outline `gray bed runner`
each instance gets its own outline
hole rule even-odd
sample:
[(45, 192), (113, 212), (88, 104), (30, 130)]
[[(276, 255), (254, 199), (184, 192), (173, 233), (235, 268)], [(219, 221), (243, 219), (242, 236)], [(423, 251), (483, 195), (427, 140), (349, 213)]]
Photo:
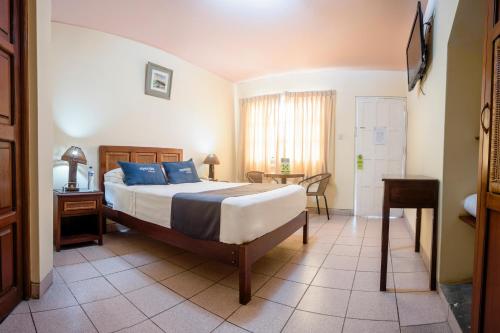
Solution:
[(286, 186), (279, 184), (265, 184), (248, 184), (230, 188), (194, 193), (178, 193), (173, 196), (171, 208), (171, 228), (193, 238), (219, 241), (220, 229), (221, 208), (223, 200), (230, 197), (236, 197), (261, 193), (274, 190)]

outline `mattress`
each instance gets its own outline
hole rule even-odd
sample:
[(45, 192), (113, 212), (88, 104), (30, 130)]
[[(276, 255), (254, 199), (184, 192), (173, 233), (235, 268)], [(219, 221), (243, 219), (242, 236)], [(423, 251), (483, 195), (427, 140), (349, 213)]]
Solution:
[[(256, 194), (227, 198), (222, 202), (219, 241), (230, 244), (240, 244), (251, 241), (282, 226), (306, 209), (306, 193), (303, 187), (296, 185), (290, 185), (266, 192)], [(130, 186), (112, 182), (105, 182), (105, 198), (107, 203), (112, 205), (114, 209), (120, 211), (144, 221), (170, 228), (170, 214), (172, 197), (177, 193), (192, 193), (229, 188), (245, 185), (241, 183), (211, 182), (203, 181), (204, 182), (162, 185)]]
[(477, 203), (477, 194), (473, 194), (468, 196), (467, 196), (464, 201), (464, 209), (470, 214), (475, 217), (476, 217)]

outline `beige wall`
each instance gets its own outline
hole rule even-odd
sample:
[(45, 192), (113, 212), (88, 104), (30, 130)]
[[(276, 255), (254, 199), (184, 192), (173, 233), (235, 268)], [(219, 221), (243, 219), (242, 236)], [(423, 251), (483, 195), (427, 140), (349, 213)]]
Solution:
[[(34, 21), (30, 20), (29, 33), (34, 38), (30, 40), (31, 51), (29, 85), (30, 104), (29, 127), (30, 162), (30, 182), (29, 186), (30, 214), (30, 255), (31, 281), (36, 289), (31, 291), (38, 295), (38, 284), (42, 281), (51, 282), (51, 276), (47, 276), (51, 271), (53, 262), (52, 237), (52, 158), (53, 136), (51, 94), (51, 71), (50, 54), (51, 32), (51, 1), (32, 1), (29, 6), (29, 10), (36, 18), (36, 25), (31, 25)], [(47, 284), (41, 288), (47, 288)]]
[(355, 150), (355, 96), (406, 96), (405, 88), (406, 76), (405, 72), (397, 71), (381, 71), (334, 69), (320, 70), (288, 73), (260, 78), (254, 80), (244, 81), (237, 84), (236, 95), (237, 99), (266, 94), (289, 91), (336, 90), (336, 108), (334, 120), (334, 154), (330, 154), (332, 158), (328, 162), (330, 172), (334, 173), (333, 182), (327, 191), (330, 206), (336, 209), (343, 209), (352, 210), (354, 206)]
[[(427, 76), (421, 87), (425, 95), (420, 92), (418, 86), (408, 94), (408, 162), (407, 171), (411, 174), (422, 174), (438, 178), (441, 182), (439, 228), (440, 235), (439, 252), (439, 282), (456, 282), (470, 279), (472, 275), (473, 259), (474, 231), (457, 218), (463, 212), (462, 201), (467, 195), (475, 192), (478, 151), (478, 143), (475, 139), (479, 132), (478, 113), (480, 106), (481, 80), (482, 34), (484, 9), (478, 1), (470, 0), (456, 1), (436, 2), (432, 54), (432, 62), (427, 72)], [(423, 218), (422, 244), (425, 260), (429, 260), (431, 234), (431, 211), (424, 211)], [(407, 215), (414, 230), (414, 211), (406, 210)]]
[[(233, 84), (232, 83), (163, 51), (128, 39), (96, 31), (58, 23), (52, 23), (52, 47), (53, 65), (55, 143), (54, 148), (54, 186), (61, 187), (67, 180), (67, 164), (59, 161), (60, 157), (70, 145), (80, 145), (88, 158), (88, 165), (97, 166), (97, 151), (99, 145), (126, 145), (183, 148), (185, 159), (193, 158), (201, 176), (207, 176), (208, 169), (202, 162), (207, 153), (216, 153), (221, 163), (216, 169), (216, 177), (232, 181), (234, 168)], [(173, 80), (171, 101), (144, 95), (145, 67), (148, 61), (173, 69)], [(86, 166), (79, 169), (78, 181), (86, 186)]]

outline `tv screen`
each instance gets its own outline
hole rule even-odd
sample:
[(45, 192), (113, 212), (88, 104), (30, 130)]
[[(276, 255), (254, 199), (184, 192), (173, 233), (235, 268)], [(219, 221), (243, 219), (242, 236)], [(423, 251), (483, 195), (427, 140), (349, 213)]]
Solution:
[(407, 63), (408, 89), (410, 91), (414, 88), (417, 82), (422, 78), (425, 68), (425, 45), (424, 34), (423, 19), (420, 0), (417, 5), (417, 13), (416, 13), (406, 51)]

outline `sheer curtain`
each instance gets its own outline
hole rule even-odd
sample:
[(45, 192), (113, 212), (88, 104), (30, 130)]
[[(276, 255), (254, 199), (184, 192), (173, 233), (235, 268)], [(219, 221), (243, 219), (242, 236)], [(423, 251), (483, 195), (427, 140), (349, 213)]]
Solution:
[(327, 171), (328, 155), (332, 148), (331, 143), (332, 122), (335, 105), (335, 91), (320, 91), (318, 92), (298, 92), (254, 97), (247, 99), (242, 99), (240, 103), (240, 143), (242, 176), (249, 171), (259, 171), (268, 172), (279, 171), (281, 158), (289, 158), (292, 172), (299, 172), (309, 176)]

